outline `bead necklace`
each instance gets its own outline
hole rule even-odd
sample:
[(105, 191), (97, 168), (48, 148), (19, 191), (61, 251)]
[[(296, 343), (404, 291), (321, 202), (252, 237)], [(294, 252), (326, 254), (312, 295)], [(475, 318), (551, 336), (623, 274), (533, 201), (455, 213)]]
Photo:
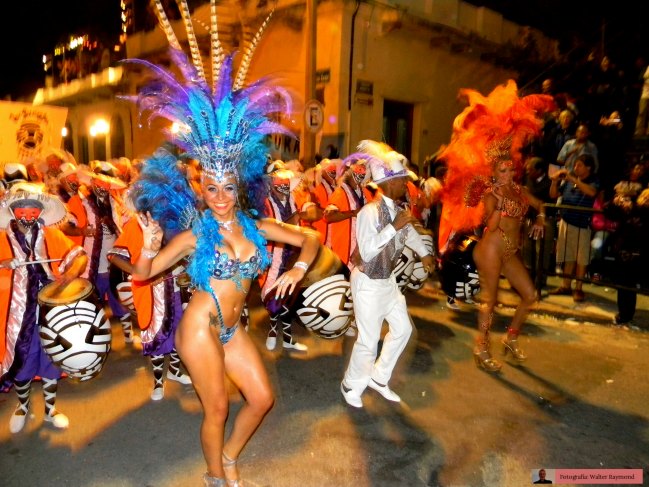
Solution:
[(221, 221), (217, 220), (219, 227), (229, 232), (232, 232), (233, 226), (235, 222), (236, 219), (231, 219), (233, 220)]

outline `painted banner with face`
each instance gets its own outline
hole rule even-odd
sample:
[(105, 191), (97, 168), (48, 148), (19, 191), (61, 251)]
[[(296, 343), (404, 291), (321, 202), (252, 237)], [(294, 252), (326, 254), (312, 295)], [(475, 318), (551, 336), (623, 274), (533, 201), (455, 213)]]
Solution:
[(65, 125), (68, 109), (63, 107), (48, 106), (40, 105), (36, 106), (28, 103), (18, 102), (0, 101), (0, 167), (9, 162), (20, 162), (25, 163), (32, 159), (39, 158), (45, 150), (52, 147), (60, 148), (62, 139), (62, 130)]

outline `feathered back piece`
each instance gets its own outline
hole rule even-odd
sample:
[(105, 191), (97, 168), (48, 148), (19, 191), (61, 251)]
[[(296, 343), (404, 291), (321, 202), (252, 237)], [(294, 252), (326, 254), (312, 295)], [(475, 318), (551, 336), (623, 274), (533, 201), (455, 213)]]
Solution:
[[(192, 62), (183, 52), (159, 0), (154, 0), (155, 9), (159, 22), (169, 41), (171, 59), (182, 75), (178, 80), (171, 72), (144, 60), (126, 60), (144, 66), (153, 71), (157, 79), (141, 91), (135, 99), (142, 113), (152, 120), (161, 116), (175, 124), (166, 133), (167, 140), (180, 147), (187, 157), (199, 160), (203, 176), (221, 180), (228, 174), (234, 175), (239, 183), (247, 186), (256, 185), (263, 176), (267, 150), (264, 140), (265, 136), (274, 133), (292, 134), (289, 130), (268, 117), (280, 113), (291, 114), (291, 102), (288, 93), (279, 87), (271, 86), (267, 78), (242, 88), (253, 52), (267, 23), (267, 19), (246, 50), (234, 83), (232, 75), (233, 55), (225, 56), (218, 38), (216, 8), (215, 0), (211, 0), (211, 54), (213, 79), (211, 85), (207, 82), (201, 56), (191, 20), (186, 0), (177, 0), (185, 26)], [(252, 202), (256, 191), (248, 191)]]
[(522, 168), (520, 149), (533, 137), (540, 134), (543, 114), (554, 109), (552, 97), (545, 95), (531, 95), (519, 98), (516, 83), (510, 79), (506, 84), (498, 86), (486, 97), (474, 90), (465, 89), (460, 92), (470, 103), (454, 121), (451, 141), (441, 154), (440, 159), (444, 160), (448, 167), (442, 192), (443, 210), (439, 234), (439, 248), (443, 250), (453, 234), (471, 230), (481, 223), (483, 210), (482, 197), (489, 188), (495, 165), (501, 160), (512, 160), (519, 175)]
[(149, 212), (154, 220), (158, 221), (163, 229), (165, 240), (168, 241), (177, 234), (190, 228), (198, 215), (198, 199), (185, 177), (175, 156), (166, 150), (162, 148), (145, 161), (137, 179), (128, 191), (129, 198), (138, 212), (144, 213)]

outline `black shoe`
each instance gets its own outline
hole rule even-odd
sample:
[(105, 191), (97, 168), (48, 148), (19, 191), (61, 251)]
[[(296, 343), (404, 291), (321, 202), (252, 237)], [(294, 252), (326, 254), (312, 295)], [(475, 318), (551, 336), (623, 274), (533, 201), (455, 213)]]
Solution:
[(633, 321), (630, 319), (626, 320), (621, 318), (619, 314), (616, 314), (613, 321), (615, 325), (627, 325), (631, 323)]
[(550, 295), (563, 295), (568, 296), (572, 295), (572, 289), (563, 287), (559, 287), (548, 291), (549, 296)]

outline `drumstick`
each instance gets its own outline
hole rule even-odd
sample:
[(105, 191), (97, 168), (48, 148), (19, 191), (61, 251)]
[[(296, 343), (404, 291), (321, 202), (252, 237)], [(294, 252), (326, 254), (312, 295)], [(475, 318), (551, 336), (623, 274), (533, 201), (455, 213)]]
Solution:
[(18, 262), (14, 265), (17, 267), (17, 266), (21, 266), (35, 264), (46, 263), (62, 261), (64, 259), (44, 259), (40, 260), (34, 260), (30, 261)]

